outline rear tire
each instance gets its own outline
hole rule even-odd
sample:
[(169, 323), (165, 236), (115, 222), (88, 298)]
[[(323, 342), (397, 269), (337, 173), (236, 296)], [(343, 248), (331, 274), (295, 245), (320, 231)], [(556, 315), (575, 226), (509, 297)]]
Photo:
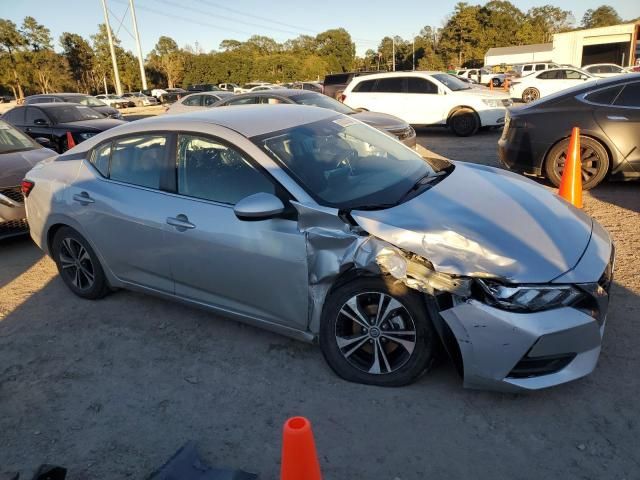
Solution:
[[(600, 142), (592, 138), (580, 135), (580, 145), (582, 165), (582, 173), (583, 189), (588, 190), (595, 187), (604, 180), (608, 172), (610, 162), (608, 152)], [(553, 185), (557, 187), (560, 185), (570, 139), (566, 138), (552, 147), (546, 157), (544, 167), (546, 176)]]
[(390, 278), (361, 278), (340, 287), (330, 293), (325, 302), (320, 330), (320, 345), (326, 361), (336, 374), (348, 381), (379, 386), (399, 386), (409, 384), (430, 368), (436, 356), (438, 343), (435, 331), (421, 295)]
[(87, 241), (77, 232), (69, 227), (62, 227), (56, 233), (52, 243), (51, 253), (63, 281), (71, 291), (80, 297), (87, 299), (98, 299), (104, 297), (110, 290), (106, 277), (97, 256)]
[(473, 135), (477, 132), (480, 127), (480, 121), (476, 113), (472, 110), (468, 108), (463, 108), (458, 110), (451, 115), (448, 122), (450, 128), (453, 133), (458, 136), (465, 137)]
[(525, 103), (530, 103), (539, 99), (540, 98), (540, 94), (539, 90), (533, 87), (529, 87), (524, 90), (522, 96), (522, 101)]

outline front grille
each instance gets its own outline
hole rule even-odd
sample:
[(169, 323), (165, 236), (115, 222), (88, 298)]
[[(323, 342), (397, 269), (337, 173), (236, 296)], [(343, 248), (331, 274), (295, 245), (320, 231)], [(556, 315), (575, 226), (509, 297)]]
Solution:
[(26, 219), (19, 220), (15, 220), (4, 222), (0, 222), (0, 238), (11, 236), (25, 234), (29, 229), (28, 224)]
[(400, 140), (404, 140), (404, 139), (412, 137), (415, 133), (414, 129), (410, 126), (408, 126), (408, 127), (400, 129), (392, 129), (388, 130), (391, 134), (395, 136)]
[(506, 377), (510, 378), (529, 378), (556, 373), (564, 368), (577, 356), (574, 352), (569, 354), (535, 357), (524, 356)]
[(4, 196), (9, 198), (14, 201), (20, 203), (24, 202), (23, 194), (22, 196), (21, 186), (16, 186), (0, 189), (0, 194), (4, 195)]

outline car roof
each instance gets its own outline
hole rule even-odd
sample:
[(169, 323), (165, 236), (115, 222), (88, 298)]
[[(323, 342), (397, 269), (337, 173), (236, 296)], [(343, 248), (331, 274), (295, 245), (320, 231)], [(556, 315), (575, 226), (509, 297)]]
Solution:
[(235, 98), (242, 98), (260, 96), (277, 96), (289, 98), (296, 96), (303, 95), (314, 94), (319, 95), (323, 95), (318, 92), (308, 91), (310, 90), (278, 88), (280, 89), (276, 89), (261, 91), (249, 92), (241, 94), (230, 94)]
[(611, 63), (597, 63), (595, 64), (589, 64), (582, 67), (580, 68), (584, 68), (598, 66), (617, 66), (615, 67), (624, 68), (617, 64)]
[(66, 93), (62, 92), (64, 93), (59, 93), (39, 94), (31, 95), (25, 98), (44, 97), (68, 97), (79, 96), (77, 97), (83, 96), (81, 97), (92, 96), (87, 94), (81, 93)]
[(137, 131), (136, 126), (153, 127), (160, 129), (166, 129), (169, 124), (175, 128), (184, 124), (185, 128), (194, 123), (210, 123), (231, 129), (246, 137), (251, 137), (287, 129), (301, 125), (336, 117), (341, 115), (332, 110), (316, 107), (286, 104), (282, 105), (247, 105), (213, 108), (173, 116), (171, 115), (151, 117), (133, 122), (118, 128), (121, 133), (130, 126), (132, 131)]
[(391, 77), (412, 76), (420, 77), (426, 75), (430, 76), (436, 74), (441, 74), (447, 72), (437, 71), (398, 71), (394, 72), (387, 72), (365, 75), (367, 76), (362, 76), (354, 77), (353, 82), (358, 82), (366, 80), (371, 80), (375, 79)]
[(89, 108), (93, 108), (78, 103), (68, 102), (43, 102), (45, 103), (40, 103), (27, 105), (23, 105), (20, 107), (24, 107), (28, 106), (34, 108), (54, 109), (59, 108), (65, 108), (69, 106), (75, 106)]

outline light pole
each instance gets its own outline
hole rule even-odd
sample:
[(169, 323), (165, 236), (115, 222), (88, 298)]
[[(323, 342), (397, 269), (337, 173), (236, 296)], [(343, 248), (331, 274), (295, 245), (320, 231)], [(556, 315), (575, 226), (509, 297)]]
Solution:
[(415, 71), (415, 36), (414, 34), (412, 41), (412, 70)]
[(133, 0), (129, 0), (132, 20), (137, 49), (139, 64), (143, 90), (147, 90), (147, 84), (146, 77), (142, 55), (142, 51), (140, 41), (139, 34), (137, 26), (137, 22)]
[(102, 0), (102, 4), (105, 18), (105, 21), (109, 44), (113, 67), (114, 71), (114, 75), (116, 90), (117, 95), (122, 95), (122, 90), (120, 80), (119, 73), (113, 40), (110, 25), (108, 13), (106, 4), (106, 0)]
[(392, 71), (394, 71), (394, 73), (396, 69), (395, 66), (396, 61), (395, 56), (395, 37), (392, 37)]

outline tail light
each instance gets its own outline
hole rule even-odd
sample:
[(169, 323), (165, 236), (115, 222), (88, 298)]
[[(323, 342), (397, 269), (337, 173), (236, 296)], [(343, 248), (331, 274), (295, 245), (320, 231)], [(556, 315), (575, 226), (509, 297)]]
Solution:
[(32, 181), (25, 179), (21, 181), (21, 191), (24, 197), (28, 197), (32, 190), (35, 185), (36, 184)]
[(339, 101), (343, 103), (346, 99), (347, 98), (345, 94), (341, 94), (339, 98)]

